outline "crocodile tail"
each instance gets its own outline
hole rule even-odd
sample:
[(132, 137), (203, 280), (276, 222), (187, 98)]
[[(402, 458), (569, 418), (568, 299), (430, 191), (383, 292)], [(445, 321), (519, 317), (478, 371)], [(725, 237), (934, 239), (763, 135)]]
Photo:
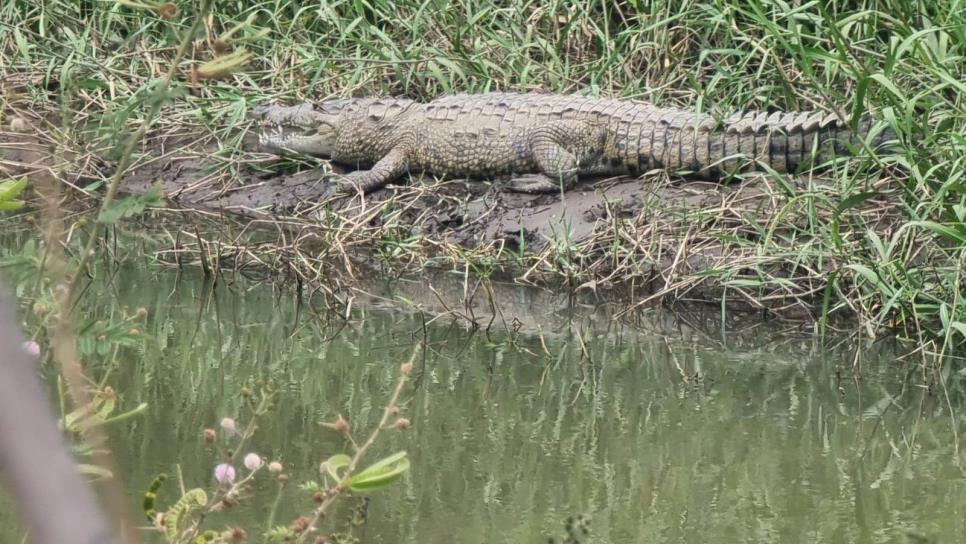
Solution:
[[(870, 117), (862, 117), (855, 131), (837, 115), (818, 112), (790, 113), (765, 113), (752, 112), (733, 115), (707, 133), (705, 142), (707, 146), (707, 159), (699, 173), (710, 178), (718, 178), (742, 171), (760, 169), (763, 164), (778, 172), (793, 173), (802, 168), (824, 164), (835, 158), (851, 156), (863, 149), (863, 144), (875, 123)], [(897, 137), (890, 128), (878, 132), (868, 144), (872, 150), (879, 150)]]

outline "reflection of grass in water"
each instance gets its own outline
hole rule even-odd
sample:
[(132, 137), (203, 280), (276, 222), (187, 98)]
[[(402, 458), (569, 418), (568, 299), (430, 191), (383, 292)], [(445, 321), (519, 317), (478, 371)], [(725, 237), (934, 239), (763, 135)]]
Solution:
[[(851, 539), (892, 527), (917, 527), (929, 534), (953, 534), (962, 529), (957, 510), (964, 498), (957, 488), (948, 427), (941, 403), (918, 387), (903, 386), (905, 376), (885, 364), (865, 373), (860, 386), (836, 378), (835, 354), (823, 365), (802, 352), (730, 354), (646, 337), (586, 340), (586, 356), (576, 338), (547, 339), (553, 358), (526, 355), (500, 336), (472, 336), (461, 329), (433, 326), (426, 330), (429, 355), (417, 367), (417, 378), (407, 407), (415, 426), (404, 435), (390, 435), (374, 456), (406, 448), (414, 465), (401, 486), (373, 496), (366, 536), (427, 539), (452, 534), (454, 526), (467, 542), (484, 533), (504, 542), (535, 541), (560, 533), (561, 521), (578, 511), (594, 513), (594, 530), (587, 541), (637, 542), (720, 534), (740, 538), (766, 534), (782, 541), (807, 530), (824, 540)], [(207, 482), (212, 459), (200, 441), (200, 429), (238, 411), (240, 388), (253, 380), (272, 379), (284, 392), (252, 447), (297, 468), (292, 481), (318, 478), (314, 469), (323, 458), (342, 450), (341, 441), (317, 424), (340, 412), (359, 425), (372, 424), (388, 394), (399, 361), (407, 355), (422, 326), (418, 317), (370, 312), (331, 341), (325, 324), (296, 326), (295, 306), (287, 294), (237, 285), (208, 288), (198, 280), (127, 267), (90, 300), (106, 300), (109, 292), (121, 304), (150, 307), (146, 348), (124, 351), (116, 385), (126, 403), (148, 402), (153, 408), (128, 428), (115, 430), (115, 450), (129, 473), (129, 489), (143, 490), (155, 473), (181, 462), (188, 481)], [(278, 518), (282, 522), (310, 499), (291, 486)], [(261, 516), (266, 505), (252, 504), (226, 515), (226, 520)], [(538, 338), (518, 337), (514, 342), (536, 354), (542, 352)], [(94, 314), (111, 312), (110, 307), (93, 307)], [(336, 514), (349, 517), (351, 507)]]
[[(810, 530), (821, 540), (861, 539), (864, 534), (908, 527), (932, 535), (952, 535), (963, 529), (957, 510), (963, 502), (943, 403), (894, 365), (866, 361), (859, 386), (853, 384), (839, 354), (824, 354), (825, 363), (787, 341), (777, 350), (731, 352), (698, 344), (643, 336), (546, 338), (549, 357), (538, 338), (471, 335), (459, 327), (433, 326), (425, 330), (428, 355), (417, 367), (417, 377), (407, 408), (415, 426), (404, 435), (389, 436), (374, 457), (404, 448), (411, 453), (413, 469), (400, 486), (372, 497), (367, 537), (434, 539), (457, 532), (467, 541), (483, 533), (508, 542), (533, 541), (559, 534), (562, 521), (576, 512), (592, 512), (596, 521), (587, 542), (696, 539), (708, 534), (785, 539)], [(181, 462), (188, 482), (207, 483), (213, 458), (202, 444), (199, 430), (239, 411), (239, 390), (257, 380), (271, 380), (283, 390), (280, 401), (251, 447), (300, 470), (291, 475), (294, 482), (315, 478), (319, 461), (343, 449), (341, 440), (317, 424), (341, 412), (358, 425), (371, 425), (391, 388), (397, 365), (424, 333), (420, 317), (358, 310), (352, 323), (330, 341), (340, 324), (300, 319), (292, 292), (225, 282), (213, 287), (198, 275), (161, 273), (126, 260), (109, 276), (98, 261), (97, 278), (84, 302), (85, 318), (92, 321), (118, 315), (120, 306), (149, 308), (142, 347), (119, 350), (113, 382), (126, 408), (147, 401), (151, 409), (111, 435), (134, 503), (155, 474)], [(277, 520), (304, 510), (310, 496), (289, 487)], [(264, 519), (266, 504), (245, 504), (219, 520)], [(96, 378), (115, 362), (92, 359), (90, 370)], [(954, 409), (960, 405), (962, 382), (950, 376)], [(336, 512), (334, 520), (352, 515), (350, 504)]]
[[(415, 425), (407, 434), (391, 436), (373, 456), (406, 448), (414, 466), (400, 487), (374, 496), (365, 535), (433, 540), (457, 530), (467, 542), (484, 533), (506, 541), (534, 541), (560, 533), (561, 521), (578, 511), (592, 512), (596, 521), (587, 542), (698, 539), (708, 534), (786, 540), (809, 530), (820, 540), (860, 540), (874, 532), (913, 529), (929, 536), (953, 535), (962, 530), (960, 470), (955, 463), (948, 416), (941, 397), (918, 385), (919, 374), (890, 364), (875, 364), (876, 353), (868, 354), (859, 386), (850, 381), (847, 359), (833, 352), (815, 358), (787, 341), (779, 350), (731, 352), (681, 341), (638, 336), (547, 338), (548, 358), (538, 338), (471, 335), (457, 327), (433, 326), (425, 330), (428, 356), (417, 368), (417, 379), (407, 407)], [(397, 365), (424, 331), (420, 317), (358, 310), (354, 321), (330, 342), (337, 325), (298, 319), (292, 292), (224, 283), (212, 288), (197, 275), (163, 273), (126, 261), (110, 276), (100, 266), (83, 308), (90, 321), (118, 316), (120, 306), (149, 308), (142, 347), (119, 350), (113, 382), (126, 408), (147, 401), (151, 410), (113, 432), (113, 448), (121, 460), (133, 503), (155, 474), (181, 462), (187, 482), (207, 483), (213, 456), (203, 447), (199, 430), (239, 411), (238, 390), (256, 380), (273, 380), (284, 392), (252, 448), (299, 469), (292, 481), (315, 479), (318, 462), (343, 448), (341, 440), (317, 424), (341, 412), (359, 425), (372, 424), (389, 392)], [(310, 497), (289, 487), (278, 521), (303, 510)], [(266, 504), (247, 504), (219, 520), (264, 519)], [(949, 376), (954, 410), (961, 405), (962, 380)], [(90, 368), (96, 378), (114, 363), (95, 360)], [(347, 519), (353, 504), (334, 514)]]

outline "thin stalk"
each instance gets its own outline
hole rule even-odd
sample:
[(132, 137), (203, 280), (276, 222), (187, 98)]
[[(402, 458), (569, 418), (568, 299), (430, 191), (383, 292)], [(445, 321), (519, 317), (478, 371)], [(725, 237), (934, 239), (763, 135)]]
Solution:
[[(151, 108), (138, 129), (128, 138), (118, 165), (109, 183), (107, 191), (98, 212), (98, 217), (113, 204), (119, 189), (120, 182), (130, 164), (135, 147), (140, 143), (153, 124), (167, 95), (170, 84), (176, 75), (180, 63), (189, 50), (195, 34), (201, 26), (214, 0), (205, 0), (197, 12), (192, 26), (182, 39), (166, 74), (156, 85), (151, 101)], [(72, 297), (93, 255), (102, 224), (96, 219), (93, 225), (91, 235), (81, 255), (81, 259), (69, 285), (68, 294)]]
[[(62, 249), (58, 250), (50, 267), (57, 285), (67, 284), (67, 288), (60, 288), (54, 293), (59, 313), (54, 323), (51, 341), (55, 359), (59, 365), (68, 393), (75, 407), (91, 407), (91, 396), (88, 391), (89, 383), (84, 373), (77, 347), (73, 324), (70, 317), (79, 281), (94, 254), (94, 248), (99, 235), (100, 223), (95, 221), (91, 235), (84, 249), (75, 274), (68, 282)], [(121, 178), (129, 165), (134, 146), (142, 140), (152, 121), (156, 117), (171, 80), (175, 76), (178, 65), (189, 49), (194, 34), (200, 26), (214, 0), (205, 0), (190, 31), (182, 40), (166, 76), (159, 83), (153, 96), (154, 103), (148, 117), (137, 132), (128, 140), (118, 168), (111, 181), (99, 213), (107, 209), (115, 199)], [(140, 538), (128, 520), (125, 498), (119, 486), (108, 483), (104, 487), (106, 504), (110, 512), (117, 516), (126, 542), (136, 543)], [(51, 178), (48, 184), (50, 198), (46, 199), (44, 211), (50, 240), (48, 247), (61, 247), (59, 240), (55, 241), (52, 236), (62, 237), (59, 210), (55, 203), (56, 188)], [(91, 423), (91, 418), (80, 418), (82, 436), (88, 443), (99, 444), (105, 442), (104, 430)], [(116, 473), (117, 469), (109, 450), (94, 448), (92, 455), (93, 463)]]
[[(357, 448), (339, 484), (328, 493), (323, 501), (315, 511), (313, 516), (305, 531), (299, 537), (298, 542), (303, 543), (307, 535), (313, 532), (317, 523), (323, 518), (326, 512), (348, 488), (348, 484), (359, 463), (369, 448), (373, 445), (380, 435), (387, 427), (389, 420), (393, 415), (393, 408), (397, 406), (399, 398), (408, 380), (407, 372), (401, 372), (399, 380), (385, 408), (381, 420), (363, 444)], [(410, 360), (409, 365), (415, 358), (415, 354)]]

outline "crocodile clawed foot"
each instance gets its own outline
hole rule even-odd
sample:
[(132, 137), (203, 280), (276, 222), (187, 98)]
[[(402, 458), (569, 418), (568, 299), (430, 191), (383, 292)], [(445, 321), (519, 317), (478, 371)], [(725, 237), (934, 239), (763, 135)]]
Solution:
[(327, 185), (325, 192), (326, 196), (334, 197), (343, 196), (341, 197), (357, 195), (361, 192), (359, 185), (353, 179), (352, 173), (347, 174), (331, 174), (327, 176), (325, 180)]
[(514, 192), (535, 194), (540, 193), (552, 193), (561, 191), (561, 184), (548, 176), (543, 174), (520, 174), (513, 177), (507, 184), (507, 190)]

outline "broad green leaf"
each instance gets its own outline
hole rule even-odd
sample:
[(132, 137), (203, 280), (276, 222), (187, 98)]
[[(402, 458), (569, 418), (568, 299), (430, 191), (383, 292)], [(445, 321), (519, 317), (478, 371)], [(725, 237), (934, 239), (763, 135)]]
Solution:
[(24, 178), (17, 180), (10, 179), (0, 182), (0, 203), (11, 201), (22, 193), (22, 191), (28, 186), (28, 181)]
[(102, 397), (94, 400), (93, 405), (93, 411), (102, 421), (107, 419), (113, 412), (116, 406), (116, 400), (111, 397)]
[(910, 226), (919, 226), (927, 229), (938, 235), (942, 236), (954, 242), (961, 244), (966, 244), (966, 228), (961, 224), (958, 225), (955, 223), (944, 224), (932, 221), (914, 221), (907, 224)]
[(384, 487), (400, 478), (408, 469), (410, 465), (406, 452), (400, 452), (381, 460), (350, 478), (348, 484), (349, 489), (355, 492), (370, 492)]
[(23, 59), (28, 65), (32, 64), (30, 52), (31, 47), (29, 42), (24, 35), (18, 28), (14, 27), (13, 29), (15, 42), (20, 53)]
[(137, 196), (133, 196), (120, 199), (113, 203), (109, 208), (102, 211), (98, 218), (99, 222), (105, 224), (112, 224), (117, 222), (118, 220), (139, 215), (148, 207), (157, 207), (163, 204), (162, 192), (159, 184), (154, 184), (145, 194)]
[(957, 321), (952, 323), (948, 326), (959, 332), (960, 335), (962, 335), (964, 341), (966, 341), (966, 323)]
[(341, 482), (341, 477), (338, 472), (341, 469), (346, 467), (350, 464), (351, 459), (348, 455), (342, 454), (335, 454), (326, 461), (326, 471), (334, 480), (337, 484)]
[(892, 94), (898, 99), (903, 102), (907, 102), (905, 96), (895, 84), (881, 73), (871, 75), (871, 79), (878, 83)]
[(850, 264), (845, 267), (854, 271), (865, 280), (874, 285), (883, 293), (888, 296), (890, 296), (894, 293), (893, 289), (882, 281), (878, 274), (868, 267), (860, 264)]

